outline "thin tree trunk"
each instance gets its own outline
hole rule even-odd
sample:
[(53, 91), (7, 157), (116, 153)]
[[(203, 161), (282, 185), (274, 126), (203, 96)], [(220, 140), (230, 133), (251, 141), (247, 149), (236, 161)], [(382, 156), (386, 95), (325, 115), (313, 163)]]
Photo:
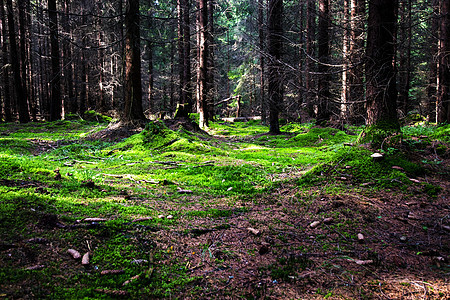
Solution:
[(399, 56), (400, 82), (398, 99), (399, 107), (404, 116), (406, 116), (408, 109), (410, 83), (411, 65), (410, 67), (411, 55), (411, 43), (412, 35), (411, 8), (411, 3), (413, 0), (404, 1), (403, 0), (401, 4), (401, 39), (403, 46)]
[(351, 103), (347, 108), (349, 109), (348, 115), (350, 119), (350, 123), (359, 125), (364, 124), (366, 112), (365, 113), (363, 98), (364, 100), (364, 85), (363, 81), (364, 75), (364, 67), (362, 63), (362, 57), (364, 57), (364, 39), (363, 35), (364, 31), (365, 0), (351, 0), (351, 33), (349, 54), (350, 66), (350, 70), (348, 74), (349, 96)]
[(319, 124), (329, 120), (331, 116), (330, 95), (330, 83), (331, 79), (329, 74), (330, 70), (329, 63), (330, 50), (329, 39), (329, 27), (330, 23), (329, 12), (329, 0), (319, 0), (319, 14), (318, 37), (318, 50), (319, 62), (318, 69), (319, 73), (318, 84), (318, 109), (316, 121)]
[(312, 73), (314, 73), (314, 66), (312, 58), (314, 57), (314, 48), (313, 44), (315, 37), (315, 33), (316, 25), (315, 27), (316, 8), (314, 0), (307, 0), (307, 8), (306, 43), (306, 50), (307, 58), (305, 68), (305, 76), (306, 98), (306, 106), (308, 114), (311, 118), (314, 114), (314, 106), (315, 98), (314, 88), (315, 84), (313, 78)]
[[(65, 65), (64, 74), (64, 82), (66, 87), (65, 89), (67, 94), (64, 103), (65, 111), (75, 114), (78, 109), (77, 101), (74, 90), (73, 65), (72, 51), (71, 44), (66, 41), (63, 45), (64, 61), (64, 67)], [(64, 8), (65, 14), (63, 20), (62, 25), (65, 31), (69, 36), (70, 40), (72, 37), (72, 30), (69, 24), (69, 18), (68, 16), (70, 12), (70, 0), (64, 0)]]
[(58, 22), (56, 6), (56, 0), (48, 0), (49, 27), (50, 29), (51, 57), (52, 74), (50, 83), (51, 87), (51, 95), (50, 118), (51, 121), (60, 120), (62, 116), (61, 85), (61, 80), (60, 55), (59, 51), (58, 28)]
[(259, 43), (259, 49), (260, 53), (259, 57), (260, 61), (260, 90), (261, 116), (261, 120), (263, 124), (267, 124), (267, 113), (265, 89), (265, 63), (264, 54), (266, 50), (265, 48), (264, 19), (264, 0), (258, 0), (258, 21)]
[(147, 120), (143, 112), (142, 99), (141, 65), (140, 44), (139, 11), (139, 0), (128, 0), (125, 16), (125, 25), (126, 29), (125, 44), (125, 103), (124, 112), (122, 116), (122, 121), (129, 123), (138, 122)]
[(4, 68), (3, 66), (2, 70), (4, 87), (3, 85), (4, 97), (4, 113), (6, 122), (11, 122), (13, 121), (11, 109), (12, 105), (10, 87), (9, 74), (9, 70), (6, 66), (8, 63), (8, 43), (6, 42), (8, 38), (8, 34), (6, 22), (6, 16), (4, 8), (4, 4), (3, 0), (0, 0), (0, 16), (2, 24), (2, 36), (3, 40), (2, 47), (2, 55)]
[(18, 109), (19, 113), (19, 122), (24, 123), (28, 123), (30, 120), (28, 109), (28, 98), (27, 91), (25, 87), (24, 82), (25, 78), (22, 78), (20, 70), (20, 61), (18, 55), (18, 51), (16, 42), (16, 38), (14, 20), (14, 14), (13, 9), (12, 0), (7, 0), (7, 11), (9, 32), (10, 48), (11, 64), (13, 69), (14, 77), (14, 84), (16, 93)]
[(450, 0), (440, 0), (440, 16), (439, 49), (438, 89), (437, 98), (437, 123), (450, 123), (450, 68), (450, 10)]
[(349, 71), (349, 45), (351, 29), (350, 28), (349, 0), (344, 0), (343, 24), (344, 28), (343, 37), (343, 45), (342, 49), (343, 59), (342, 85), (341, 90), (341, 101), (342, 103), (340, 109), (341, 118), (347, 121), (348, 117), (348, 112), (349, 92), (349, 85), (348, 81), (349, 75), (348, 77)]
[(268, 83), (269, 105), (269, 132), (276, 134), (280, 133), (279, 120), (279, 115), (281, 111), (283, 99), (283, 86), (282, 69), (280, 63), (283, 42), (282, 41), (282, 30), (283, 4), (283, 0), (269, 0), (268, 31), (268, 47), (269, 59), (270, 59), (268, 67), (269, 73)]
[(427, 107), (426, 111), (427, 111), (428, 120), (432, 122), (436, 122), (437, 94), (437, 81), (438, 67), (437, 60), (435, 54), (438, 53), (438, 43), (439, 21), (439, 0), (431, 0), (429, 1), (433, 11), (432, 16), (430, 19), (431, 34), (428, 40), (431, 48), (431, 58), (428, 65), (429, 71), (429, 83), (427, 89), (427, 94), (428, 98)]
[(201, 128), (208, 127), (209, 123), (208, 112), (208, 49), (208, 14), (208, 7), (207, 0), (199, 0), (198, 22), (199, 28), (199, 41), (198, 39), (199, 46), (198, 79), (199, 87), (198, 85), (199, 105), (199, 124)]
[[(99, 94), (97, 98), (96, 105), (96, 110), (102, 112), (107, 111), (105, 98), (104, 83), (104, 54), (102, 38), (103, 38), (102, 29), (102, 21), (101, 23), (102, 18), (97, 18), (97, 22), (98, 34), (97, 36), (99, 49), (97, 54), (98, 66), (99, 70), (98, 79), (98, 92)], [(97, 7), (98, 15), (102, 16), (103, 6), (102, 1), (97, 2)]]

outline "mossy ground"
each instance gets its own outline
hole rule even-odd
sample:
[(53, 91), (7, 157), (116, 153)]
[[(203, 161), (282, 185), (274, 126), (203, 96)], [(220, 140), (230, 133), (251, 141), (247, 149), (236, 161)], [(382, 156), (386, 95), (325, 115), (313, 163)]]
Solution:
[[(268, 129), (257, 121), (237, 123), (213, 122), (208, 132), (192, 132), (181, 126), (171, 129), (161, 121), (150, 123), (140, 132), (123, 139), (94, 139), (108, 130), (106, 120), (97, 114), (91, 114), (94, 118), (24, 125), (0, 123), (0, 298), (98, 299), (120, 297), (136, 299), (163, 298), (299, 298), (303, 299), (395, 297), (406, 294), (423, 293), (422, 285), (430, 297), (437, 299), (448, 297), (448, 244), (449, 208), (448, 127), (404, 127), (402, 147), (384, 149), (385, 159), (374, 162), (368, 149), (354, 145), (359, 128), (343, 131), (331, 128), (318, 128), (310, 124), (288, 124), (282, 127), (282, 135), (266, 135)], [(90, 265), (84, 266), (67, 254), (69, 248), (91, 253)], [(312, 228), (310, 223), (327, 218), (333, 220)], [(121, 274), (101, 274), (106, 270), (122, 270)], [(367, 237), (361, 244), (357, 240), (358, 232)], [(94, 216), (105, 221), (83, 221)], [(259, 235), (251, 234), (249, 227), (261, 231)], [(372, 261), (365, 266), (354, 261)]]

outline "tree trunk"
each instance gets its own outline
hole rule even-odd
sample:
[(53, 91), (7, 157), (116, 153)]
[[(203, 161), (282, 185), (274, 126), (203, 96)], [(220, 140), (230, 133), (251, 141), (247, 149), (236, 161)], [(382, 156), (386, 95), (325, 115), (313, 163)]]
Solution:
[(279, 113), (281, 112), (283, 97), (283, 86), (282, 69), (280, 63), (282, 48), (282, 27), (283, 5), (283, 0), (269, 0), (268, 31), (268, 45), (269, 63), (268, 68), (269, 74), (268, 83), (269, 105), (269, 131), (274, 134), (280, 133), (279, 122)]
[(341, 101), (340, 114), (341, 118), (347, 121), (348, 119), (348, 103), (350, 100), (348, 76), (350, 72), (349, 67), (350, 67), (349, 58), (349, 44), (351, 37), (351, 28), (349, 28), (351, 23), (350, 19), (349, 8), (349, 0), (344, 0), (343, 25), (343, 43), (342, 47), (343, 65), (342, 77), (341, 82), (342, 82), (341, 91)]
[(128, 0), (126, 8), (125, 19), (126, 34), (125, 37), (125, 107), (121, 120), (126, 123), (131, 123), (145, 121), (146, 118), (143, 112), (142, 99), (141, 65), (140, 45), (139, 10), (139, 0)]
[(329, 27), (330, 23), (329, 12), (329, 0), (319, 0), (319, 13), (318, 36), (318, 50), (319, 62), (318, 69), (319, 73), (318, 84), (318, 109), (316, 121), (319, 124), (323, 123), (329, 120), (331, 116), (330, 93), (330, 83), (331, 79), (329, 73), (330, 73), (329, 60), (330, 53), (329, 36)]
[[(63, 59), (65, 68), (64, 69), (64, 83), (65, 87), (66, 95), (64, 103), (65, 113), (69, 112), (75, 114), (77, 111), (78, 107), (74, 90), (74, 86), (73, 81), (74, 81), (73, 74), (72, 51), (72, 47), (69, 42), (65, 41), (63, 45)], [(72, 30), (69, 24), (69, 19), (68, 15), (70, 12), (70, 0), (64, 0), (64, 8), (65, 14), (63, 19), (62, 26), (67, 34), (69, 35), (69, 38), (72, 38)]]
[(199, 38), (198, 43), (199, 51), (198, 74), (198, 79), (199, 87), (198, 85), (199, 105), (199, 122), (200, 128), (208, 127), (209, 123), (208, 112), (208, 86), (207, 82), (208, 72), (208, 37), (207, 39), (208, 31), (208, 9), (207, 0), (199, 0), (198, 22), (199, 32)]
[(440, 16), (439, 49), (439, 58), (437, 103), (437, 123), (450, 123), (450, 91), (449, 87), (450, 83), (450, 17), (450, 0), (440, 0)]
[(2, 69), (3, 79), (4, 87), (3, 85), (4, 99), (4, 114), (6, 122), (11, 122), (13, 121), (11, 109), (12, 106), (9, 76), (10, 76), (9, 72), (9, 68), (5, 67), (8, 63), (8, 43), (6, 42), (8, 38), (8, 33), (6, 23), (6, 16), (4, 8), (4, 4), (3, 0), (0, 0), (0, 16), (2, 24), (2, 53), (3, 65)]
[(14, 75), (14, 85), (16, 93), (18, 109), (19, 113), (19, 122), (24, 123), (28, 123), (30, 120), (28, 109), (28, 97), (26, 88), (24, 84), (25, 78), (22, 78), (20, 70), (20, 60), (18, 56), (18, 51), (16, 42), (16, 38), (14, 20), (14, 14), (13, 9), (12, 0), (7, 0), (7, 7), (8, 25), (9, 31), (10, 49), (11, 63)]
[(411, 2), (414, 0), (403, 0), (401, 3), (401, 24), (400, 28), (401, 42), (400, 47), (402, 47), (399, 53), (399, 82), (399, 91), (398, 100), (399, 108), (403, 115), (406, 116), (408, 112), (409, 93), (410, 87), (410, 80), (411, 68), (410, 64), (411, 58), (412, 21), (411, 16)]
[(307, 14), (306, 37), (306, 50), (307, 58), (305, 68), (305, 77), (306, 99), (306, 106), (309, 117), (313, 117), (314, 113), (314, 108), (315, 96), (314, 87), (315, 85), (312, 74), (315, 72), (314, 68), (314, 64), (312, 59), (314, 56), (314, 44), (316, 25), (315, 17), (316, 19), (316, 5), (314, 0), (307, 0)]
[(362, 62), (362, 58), (364, 55), (364, 34), (365, 0), (351, 0), (351, 33), (349, 55), (350, 65), (350, 69), (348, 73), (349, 100), (352, 102), (347, 107), (349, 111), (348, 114), (351, 124), (356, 124), (360, 125), (365, 123), (365, 117), (366, 113), (364, 107), (364, 84), (363, 80), (364, 76), (364, 67)]
[(59, 42), (58, 37), (58, 22), (56, 6), (56, 0), (48, 0), (49, 27), (50, 31), (51, 55), (52, 75), (50, 83), (51, 87), (51, 96), (50, 117), (50, 121), (60, 120), (62, 116), (61, 86), (60, 83), (61, 74), (60, 63)]
[(437, 34), (439, 31), (439, 0), (430, 0), (433, 12), (430, 22), (431, 33), (432, 33), (428, 39), (431, 50), (432, 55), (428, 65), (429, 73), (429, 83), (427, 89), (428, 102), (426, 106), (427, 118), (430, 122), (436, 122), (437, 96), (437, 81), (438, 67), (437, 60), (434, 54), (438, 53), (438, 43), (439, 45)]
[(367, 95), (368, 127), (364, 135), (371, 141), (372, 145), (381, 145), (385, 138), (391, 134), (399, 131), (400, 128), (397, 115), (397, 95), (396, 82), (395, 59), (395, 38), (397, 13), (397, 1), (389, 0), (374, 0), (369, 2), (368, 33), (366, 54), (367, 58), (366, 65)]
[(258, 22), (259, 44), (259, 49), (260, 53), (259, 57), (260, 61), (259, 60), (260, 66), (260, 91), (261, 115), (261, 122), (266, 125), (267, 121), (267, 114), (265, 88), (265, 63), (264, 54), (266, 50), (265, 48), (264, 19), (264, 0), (258, 0)]

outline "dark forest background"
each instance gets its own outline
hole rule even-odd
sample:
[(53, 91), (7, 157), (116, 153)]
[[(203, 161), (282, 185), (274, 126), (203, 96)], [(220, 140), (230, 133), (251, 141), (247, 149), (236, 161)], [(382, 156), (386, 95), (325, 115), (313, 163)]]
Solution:
[(23, 123), (31, 121), (68, 119), (91, 110), (110, 115), (126, 122), (174, 116), (178, 105), (177, 118), (198, 112), (202, 128), (217, 116), (260, 116), (273, 133), (279, 131), (278, 120), (329, 122), (344, 124), (371, 125), (383, 122), (394, 128), (408, 117), (431, 122), (444, 123), (450, 121), (448, 82), (449, 78), (449, 0), (338, 0), (334, 1), (280, 0), (239, 1), (235, 0), (177, 0), (166, 1), (144, 0), (112, 1), (0, 0), (1, 37), (0, 74), (0, 120), (10, 122), (18, 120)]

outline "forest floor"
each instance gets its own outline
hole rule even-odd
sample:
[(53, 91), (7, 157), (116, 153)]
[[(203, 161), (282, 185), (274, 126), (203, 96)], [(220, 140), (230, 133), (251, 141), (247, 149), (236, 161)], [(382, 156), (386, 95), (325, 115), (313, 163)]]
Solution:
[[(283, 135), (267, 135), (267, 128), (256, 121), (233, 123), (221, 122), (213, 123), (207, 133), (172, 121), (151, 123), (142, 131), (83, 121), (62, 121), (24, 125), (0, 123), (0, 299), (107, 299), (111, 298), (144, 299), (156, 298), (191, 299), (450, 299), (450, 200), (450, 161), (449, 126), (408, 126), (403, 128), (403, 143), (383, 149), (384, 159), (375, 160), (369, 156), (374, 152), (354, 143), (361, 128), (348, 128), (344, 131), (332, 128), (317, 128), (310, 124), (290, 124), (283, 126)], [(86, 265), (68, 253), (69, 248), (90, 256)]]

